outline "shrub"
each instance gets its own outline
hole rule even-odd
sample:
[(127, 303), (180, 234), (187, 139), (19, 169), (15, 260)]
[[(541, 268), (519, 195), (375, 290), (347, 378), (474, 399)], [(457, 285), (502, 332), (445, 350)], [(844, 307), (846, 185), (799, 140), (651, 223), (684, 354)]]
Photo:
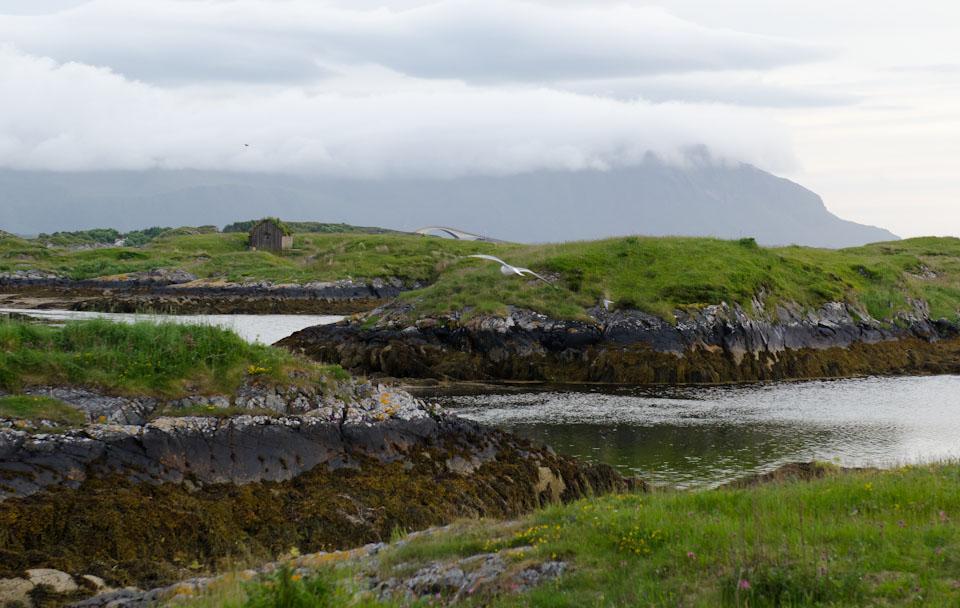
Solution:
[(264, 580), (252, 583), (247, 588), (248, 601), (245, 606), (249, 608), (322, 608), (333, 605), (333, 595), (331, 585), (323, 578), (315, 574), (305, 578), (292, 570), (288, 565), (284, 564)]

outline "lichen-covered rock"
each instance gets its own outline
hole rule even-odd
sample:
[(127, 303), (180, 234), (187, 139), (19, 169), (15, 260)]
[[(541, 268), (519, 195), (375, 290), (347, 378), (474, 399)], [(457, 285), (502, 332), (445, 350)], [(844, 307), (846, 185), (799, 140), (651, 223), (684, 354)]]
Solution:
[[(176, 414), (182, 410), (193, 410), (205, 414), (232, 407), (250, 410), (254, 413), (262, 413), (267, 410), (280, 414), (307, 415), (321, 420), (358, 422), (373, 422), (391, 419), (411, 419), (429, 416), (440, 411), (436, 407), (412, 396), (408, 393), (381, 384), (357, 383), (350, 381), (337, 383), (333, 390), (324, 391), (321, 386), (296, 384), (278, 385), (265, 385), (247, 379), (233, 395), (194, 395), (165, 402), (153, 397), (112, 395), (93, 389), (78, 387), (46, 386), (31, 386), (23, 388), (18, 394), (55, 398), (83, 413), (88, 422), (118, 425), (144, 425), (149, 420), (163, 413)], [(0, 419), (0, 427), (30, 430), (59, 425), (49, 421), (8, 421)], [(7, 394), (0, 389), (0, 396)]]
[(27, 569), (26, 573), (30, 582), (35, 585), (45, 585), (54, 593), (60, 594), (69, 593), (78, 589), (78, 585), (68, 573), (59, 570), (48, 568)]
[(133, 481), (159, 483), (163, 482), (244, 483), (266, 480), (285, 480), (321, 464), (334, 468), (354, 466), (361, 451), (388, 462), (398, 457), (403, 447), (440, 432), (441, 426), (424, 408), (422, 415), (395, 416), (409, 411), (379, 412), (380, 421), (376, 425), (356, 414), (357, 408), (341, 404), (340, 411), (329, 419), (307, 416), (284, 417), (238, 416), (226, 419), (203, 416), (159, 418), (143, 425), (118, 425), (98, 424), (54, 434), (33, 434), (11, 428), (0, 429), (0, 500), (29, 495), (49, 487), (78, 487), (87, 480), (113, 471)]
[(25, 387), (20, 393), (29, 396), (43, 396), (57, 399), (75, 408), (84, 414), (89, 422), (99, 422), (115, 424), (144, 424), (161, 403), (154, 397), (134, 397), (110, 395), (99, 391), (77, 387), (45, 386)]
[(35, 586), (35, 584), (26, 579), (18, 578), (9, 578), (5, 579), (0, 579), (0, 606), (15, 606), (19, 605), (25, 608), (30, 608), (33, 604), (29, 597), (29, 593)]
[(527, 565), (519, 570), (511, 564), (511, 555), (535, 552), (530, 546), (439, 561), (432, 561), (413, 570), (410, 564), (398, 564), (393, 569), (398, 575), (383, 579), (379, 574), (379, 560), (383, 553), (397, 550), (418, 536), (437, 534), (447, 528), (432, 528), (412, 533), (390, 545), (380, 542), (344, 551), (318, 552), (264, 564), (257, 570), (248, 569), (241, 572), (230, 572), (214, 577), (191, 578), (174, 584), (144, 591), (126, 590), (107, 592), (72, 604), (67, 608), (145, 608), (196, 598), (217, 583), (226, 579), (252, 582), (276, 572), (281, 566), (300, 576), (313, 576), (318, 568), (345, 567), (358, 572), (352, 577), (357, 586), (349, 591), (358, 597), (369, 598), (370, 592), (381, 600), (432, 601), (442, 596), (445, 605), (455, 604), (471, 597), (494, 597), (507, 588), (512, 593), (521, 593), (558, 578), (569, 570), (570, 564), (556, 559)]

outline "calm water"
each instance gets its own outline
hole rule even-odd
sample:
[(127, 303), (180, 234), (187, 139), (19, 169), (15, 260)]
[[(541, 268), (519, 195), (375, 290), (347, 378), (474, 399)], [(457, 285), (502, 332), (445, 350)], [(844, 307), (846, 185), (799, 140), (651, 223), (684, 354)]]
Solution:
[[(589, 460), (609, 463), (628, 475), (638, 474), (649, 480), (684, 487), (709, 487), (743, 475), (771, 470), (786, 462), (824, 460), (847, 466), (877, 465), (884, 466), (960, 457), (960, 375), (777, 383), (719, 387), (626, 388), (606, 387), (588, 388), (491, 386), (433, 392), (422, 388), (418, 393), (456, 411), (461, 415), (553, 446), (556, 450)], [(144, 320), (208, 324), (234, 330), (246, 340), (272, 343), (302, 328), (339, 321), (341, 316), (276, 315), (158, 315), (10, 309), (0, 308), (0, 312), (15, 312), (51, 320), (106, 318), (128, 322)]]
[(81, 320), (100, 318), (132, 323), (139, 321), (168, 322), (211, 325), (234, 331), (247, 341), (271, 344), (295, 332), (310, 326), (333, 323), (341, 320), (343, 316), (321, 315), (169, 315), (85, 312), (60, 310), (31, 310), (7, 308), (0, 308), (0, 312), (14, 312), (52, 321)]
[(960, 376), (937, 376), (778, 383), (722, 387), (683, 387), (664, 389), (531, 390), (489, 386), (482, 394), (433, 394), (431, 398), (471, 419), (508, 430), (576, 456), (613, 465), (623, 473), (682, 487), (708, 487), (750, 473), (767, 471), (791, 461), (825, 460), (848, 466), (871, 465), (885, 466), (960, 457)]

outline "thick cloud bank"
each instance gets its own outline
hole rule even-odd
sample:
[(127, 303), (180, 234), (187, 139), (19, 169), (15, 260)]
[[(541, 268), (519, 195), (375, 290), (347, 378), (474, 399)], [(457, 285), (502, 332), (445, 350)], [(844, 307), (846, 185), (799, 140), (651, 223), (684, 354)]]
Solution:
[(224, 1), (92, 0), (71, 10), (47, 16), (0, 16), (0, 40), (14, 42), (26, 52), (65, 61), (74, 60), (95, 65), (107, 65), (127, 77), (155, 82), (228, 81), (304, 81), (324, 75), (323, 66), (379, 65), (414, 77), (459, 79), (467, 81), (542, 82), (569, 79), (636, 76), (679, 72), (771, 68), (825, 57), (825, 48), (787, 39), (706, 27), (670, 15), (660, 8), (619, 5), (552, 5), (509, 0), (441, 0), (401, 10), (360, 10), (335, 6), (315, 0), (244, 0)]
[(635, 164), (651, 151), (666, 159), (679, 159), (690, 146), (706, 145), (715, 157), (741, 160), (774, 169), (791, 162), (788, 140), (778, 127), (753, 111), (717, 105), (623, 101), (532, 86), (479, 87), (456, 82), (401, 79), (387, 90), (359, 90), (344, 92), (295, 87), (225, 91), (198, 87), (164, 88), (126, 79), (107, 69), (31, 56), (7, 44), (0, 51), (0, 163), (6, 168), (58, 170), (180, 168), (300, 172), (357, 177), (374, 177), (394, 175), (448, 177), (470, 174), (512, 174), (541, 169), (602, 169)]

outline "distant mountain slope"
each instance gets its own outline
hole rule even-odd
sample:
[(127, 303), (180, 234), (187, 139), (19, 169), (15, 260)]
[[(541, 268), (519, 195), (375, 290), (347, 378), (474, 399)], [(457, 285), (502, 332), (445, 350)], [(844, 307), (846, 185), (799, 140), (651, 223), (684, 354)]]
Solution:
[(605, 171), (541, 172), (502, 177), (476, 176), (444, 180), (408, 179), (360, 180), (312, 178), (279, 175), (192, 171), (53, 173), (0, 170), (0, 227), (11, 232), (30, 233), (108, 226), (126, 230), (155, 225), (220, 225), (246, 217), (278, 216), (290, 220), (337, 222), (412, 230), (425, 225), (447, 225), (501, 239), (524, 242), (544, 242), (589, 239), (626, 234), (712, 236), (727, 238), (754, 237), (760, 244), (793, 244), (837, 248), (899, 238), (887, 230), (839, 219), (828, 211), (819, 196), (799, 185), (746, 164), (728, 165), (702, 162), (679, 168), (649, 158), (642, 166)]

